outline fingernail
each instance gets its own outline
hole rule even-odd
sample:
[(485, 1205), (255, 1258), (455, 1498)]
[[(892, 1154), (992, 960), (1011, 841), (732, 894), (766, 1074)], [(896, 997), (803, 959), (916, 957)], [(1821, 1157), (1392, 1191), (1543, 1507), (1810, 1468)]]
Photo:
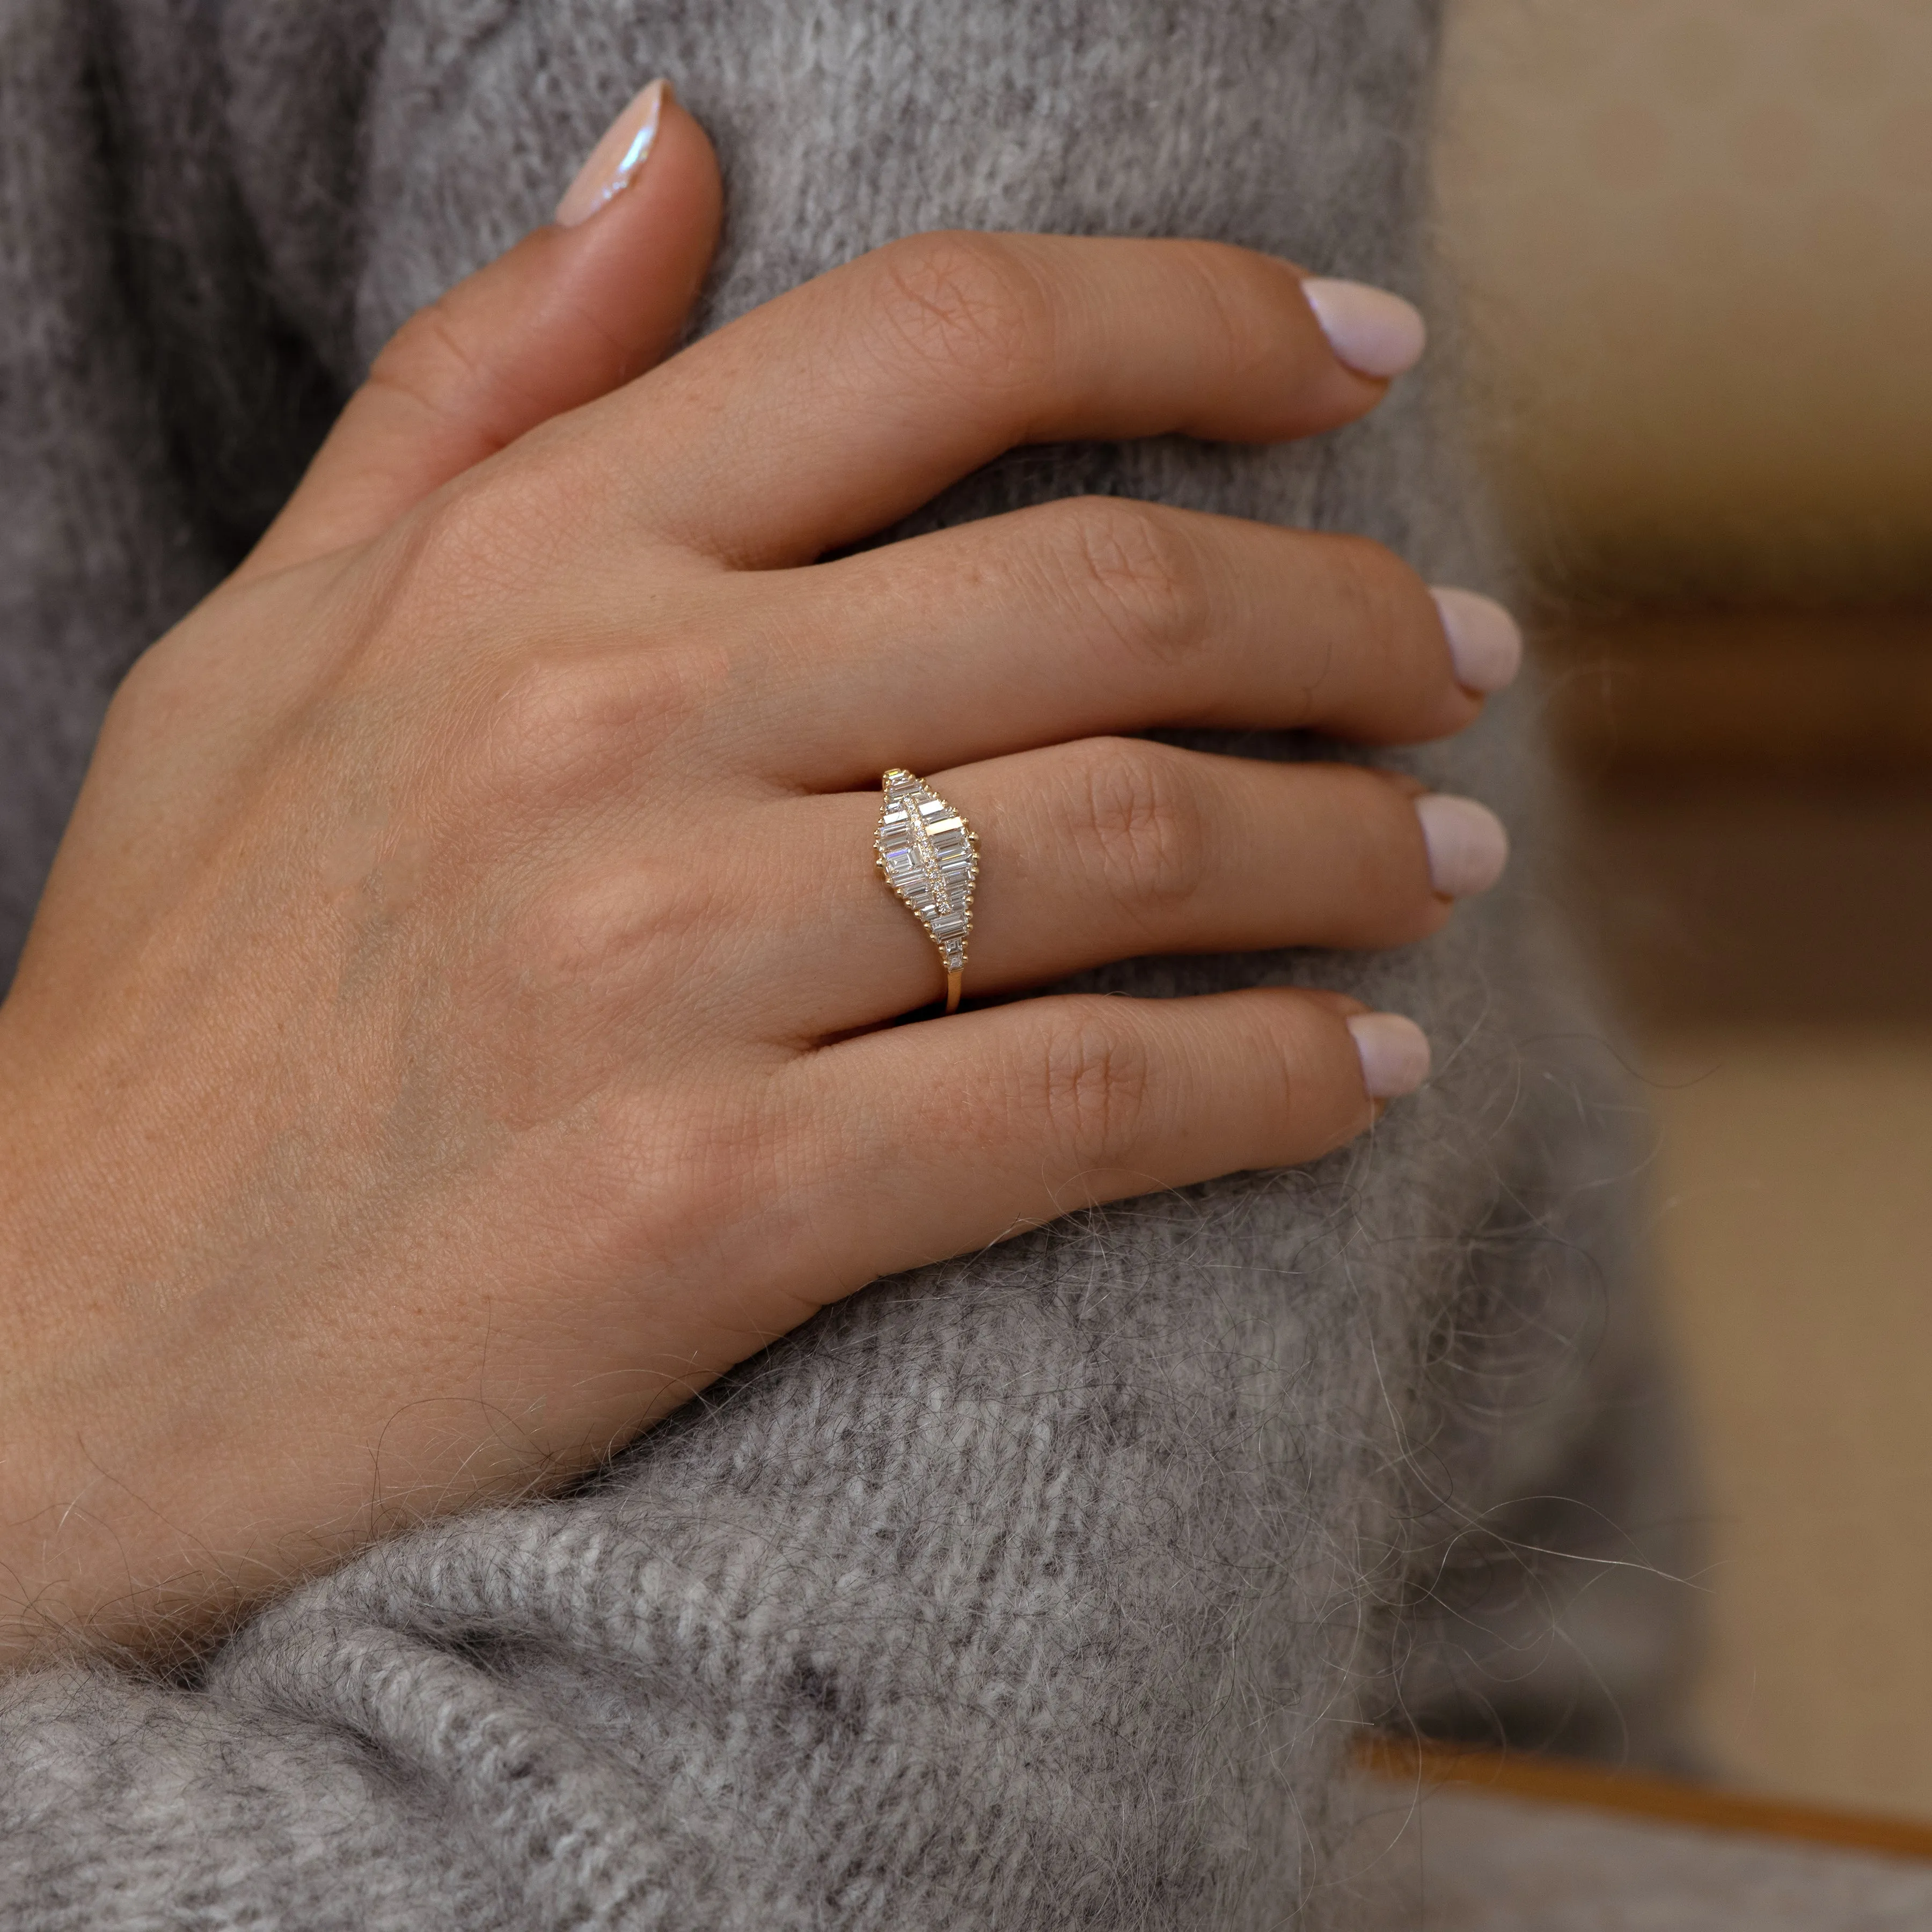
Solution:
[(1449, 794), (1430, 794), (1418, 797), (1414, 806), (1423, 829), (1432, 887), (1438, 894), (1457, 898), (1484, 892), (1497, 882), (1508, 862), (1509, 844), (1505, 829), (1493, 812), (1473, 800)]
[(1505, 688), (1518, 674), (1523, 656), (1522, 632), (1508, 610), (1493, 599), (1466, 590), (1444, 587), (1432, 590), (1448, 640), (1457, 682), (1470, 692), (1486, 694)]
[(1360, 374), (1380, 380), (1396, 376), (1412, 368), (1420, 359), (1426, 344), (1426, 326), (1421, 314), (1408, 301), (1381, 289), (1348, 280), (1313, 278), (1304, 280), (1300, 288), (1338, 359)]
[(603, 135), (559, 203), (554, 219), (557, 225), (567, 228), (580, 225), (621, 192), (640, 171), (654, 144), (664, 101), (670, 92), (668, 82), (658, 79), (642, 88)]
[(1431, 1048), (1422, 1030), (1409, 1018), (1388, 1012), (1366, 1012), (1350, 1018), (1346, 1023), (1356, 1043), (1368, 1096), (1376, 1100), (1390, 1100), (1412, 1093), (1426, 1079), (1431, 1066)]

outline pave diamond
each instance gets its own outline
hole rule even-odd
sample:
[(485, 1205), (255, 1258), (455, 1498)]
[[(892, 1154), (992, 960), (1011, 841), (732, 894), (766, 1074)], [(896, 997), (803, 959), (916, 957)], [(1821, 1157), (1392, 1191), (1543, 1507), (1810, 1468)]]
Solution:
[(880, 873), (932, 938), (948, 971), (963, 971), (977, 870), (976, 839), (961, 815), (910, 772), (895, 767), (882, 777), (883, 801), (875, 841)]

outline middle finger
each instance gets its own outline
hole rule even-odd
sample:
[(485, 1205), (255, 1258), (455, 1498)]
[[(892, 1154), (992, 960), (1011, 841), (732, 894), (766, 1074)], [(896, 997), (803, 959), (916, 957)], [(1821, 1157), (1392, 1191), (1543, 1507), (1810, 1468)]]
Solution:
[(1482, 692), (1508, 681), (1521, 646), (1502, 607), (1465, 592), (1436, 594), (1382, 545), (1126, 500), (1093, 497), (1058, 502), (944, 530), (837, 562), (741, 584), (753, 597), (782, 599), (786, 622), (759, 628), (756, 708), (778, 728), (762, 734), (764, 775), (803, 790), (860, 787), (891, 764), (926, 770), (1092, 734), (1180, 726), (1319, 730), (1370, 744), (1418, 742), (1460, 730), (1480, 712)]

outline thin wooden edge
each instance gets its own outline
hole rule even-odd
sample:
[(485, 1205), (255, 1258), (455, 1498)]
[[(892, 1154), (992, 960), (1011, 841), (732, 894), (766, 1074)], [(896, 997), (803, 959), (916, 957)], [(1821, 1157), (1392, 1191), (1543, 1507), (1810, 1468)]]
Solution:
[(1354, 1754), (1358, 1768), (1382, 1779), (1430, 1787), (1446, 1785), (1486, 1788), (1526, 1799), (1660, 1820), (1704, 1829), (1746, 1833), (1919, 1859), (1932, 1859), (1932, 1825), (1903, 1818), (1822, 1807), (1727, 1790), (1646, 1773), (1604, 1768), (1581, 1762), (1371, 1734), (1358, 1741)]

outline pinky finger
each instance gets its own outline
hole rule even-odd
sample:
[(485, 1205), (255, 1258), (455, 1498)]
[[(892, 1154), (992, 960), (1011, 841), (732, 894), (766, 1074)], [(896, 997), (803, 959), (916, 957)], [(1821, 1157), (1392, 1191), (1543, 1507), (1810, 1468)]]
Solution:
[(1046, 997), (870, 1034), (820, 1050), (799, 1071), (824, 1084), (813, 1100), (824, 1166), (807, 1185), (830, 1210), (819, 1226), (860, 1245), (836, 1269), (849, 1280), (867, 1280), (1006, 1238), (1080, 1207), (1195, 1183), (1237, 1171), (1292, 1166), (1312, 1160), (1366, 1130), (1388, 1100), (1419, 1085), (1429, 1070), (1429, 1046), (1413, 1023), (1334, 994), (1262, 988), (1184, 999)]

